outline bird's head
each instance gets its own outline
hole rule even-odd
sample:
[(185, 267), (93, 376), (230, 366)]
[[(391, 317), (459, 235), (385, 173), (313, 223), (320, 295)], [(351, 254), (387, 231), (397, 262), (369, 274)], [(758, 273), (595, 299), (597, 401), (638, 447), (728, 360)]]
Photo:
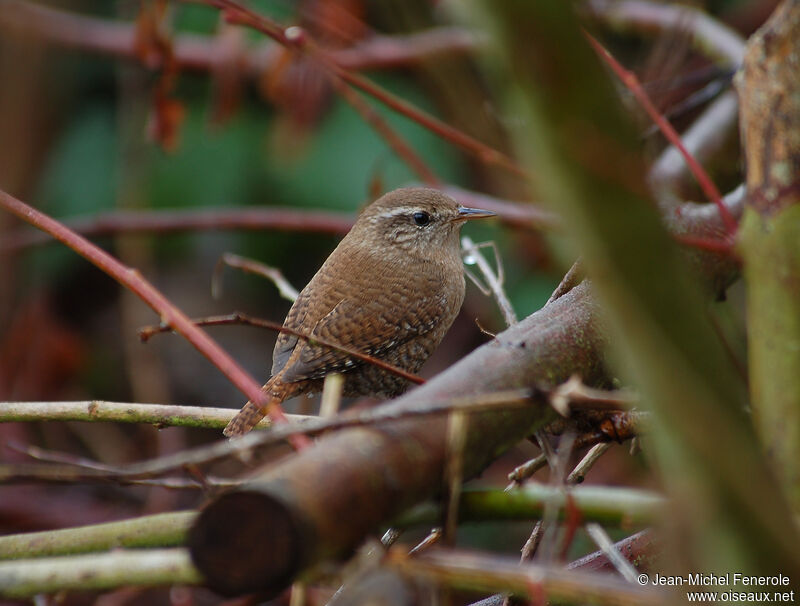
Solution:
[(360, 244), (385, 249), (389, 247), (412, 254), (429, 256), (439, 249), (452, 254), (459, 254), (459, 231), (464, 222), (469, 219), (494, 216), (494, 212), (464, 207), (448, 196), (436, 190), (427, 188), (401, 188), (388, 193), (373, 202), (363, 210), (352, 230), (353, 236), (358, 238)]

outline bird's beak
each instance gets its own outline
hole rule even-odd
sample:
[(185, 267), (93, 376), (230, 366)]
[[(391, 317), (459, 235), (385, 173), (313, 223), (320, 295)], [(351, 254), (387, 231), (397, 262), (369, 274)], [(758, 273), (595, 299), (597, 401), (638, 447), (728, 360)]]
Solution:
[(461, 221), (496, 216), (496, 212), (480, 209), (472, 208), (460, 206), (458, 210), (458, 215), (455, 221)]

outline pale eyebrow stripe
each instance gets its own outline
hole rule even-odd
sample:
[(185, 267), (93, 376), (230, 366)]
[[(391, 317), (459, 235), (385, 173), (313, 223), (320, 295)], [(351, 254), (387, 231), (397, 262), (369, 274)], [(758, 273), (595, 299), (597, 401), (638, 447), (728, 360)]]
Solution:
[(415, 207), (402, 206), (404, 207), (396, 207), (389, 210), (383, 212), (378, 215), (383, 218), (390, 218), (398, 216), (398, 215), (407, 214), (417, 210), (422, 210)]

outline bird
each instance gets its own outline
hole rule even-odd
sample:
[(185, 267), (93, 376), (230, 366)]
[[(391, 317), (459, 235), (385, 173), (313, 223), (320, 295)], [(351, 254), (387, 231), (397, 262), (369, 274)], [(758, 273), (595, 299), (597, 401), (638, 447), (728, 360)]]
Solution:
[(466, 220), (494, 216), (495, 212), (462, 206), (449, 196), (435, 189), (412, 187), (388, 192), (364, 208), (352, 227), (295, 300), (282, 324), (286, 329), (311, 337), (312, 341), (284, 332), (279, 334), (273, 352), (272, 376), (262, 388), (269, 397), (262, 407), (248, 401), (222, 431), (229, 439), (247, 433), (265, 416), (270, 408), (291, 397), (321, 391), (325, 377), (333, 372), (343, 376), (343, 396), (369, 395), (390, 398), (402, 394), (409, 385), (408, 380), (339, 350), (316, 343), (312, 337), (383, 360), (415, 374), (439, 344), (459, 312), (465, 293), (465, 280), (459, 240), (460, 229)]

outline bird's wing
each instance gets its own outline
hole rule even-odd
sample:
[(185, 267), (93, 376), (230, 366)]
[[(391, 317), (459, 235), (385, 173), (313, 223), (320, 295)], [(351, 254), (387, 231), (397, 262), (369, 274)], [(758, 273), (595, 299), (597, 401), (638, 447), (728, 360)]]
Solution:
[[(386, 352), (441, 325), (448, 308), (447, 302), (443, 300), (433, 300), (416, 296), (408, 297), (395, 290), (393, 293), (382, 292), (379, 299), (362, 296), (342, 299), (323, 317), (314, 325), (311, 335), (332, 343), (366, 354), (382, 358)], [(294, 357), (290, 352), (280, 354), (285, 357), (284, 364), (288, 363), (281, 378), (287, 382), (324, 377), (328, 373), (353, 369), (366, 363), (343, 352), (325, 346), (294, 342), (300, 349)]]
[[(286, 365), (300, 339), (296, 336), (288, 333), (280, 333), (277, 338), (273, 353), (273, 361), (271, 374), (274, 376)], [(300, 330), (308, 313), (311, 302), (311, 297), (308, 289), (304, 289), (299, 295), (295, 302), (288, 313), (283, 325), (296, 330)]]

